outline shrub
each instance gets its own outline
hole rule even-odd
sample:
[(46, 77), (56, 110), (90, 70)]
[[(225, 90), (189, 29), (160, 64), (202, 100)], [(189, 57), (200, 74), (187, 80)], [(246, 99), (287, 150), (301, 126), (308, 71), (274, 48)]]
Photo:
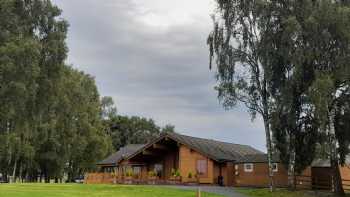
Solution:
[(181, 175), (179, 170), (178, 169), (174, 169), (174, 167), (171, 172), (171, 176), (174, 177), (180, 177)]
[(148, 174), (149, 177), (156, 177), (157, 176), (157, 172), (155, 171), (149, 171)]
[(133, 175), (133, 173), (131, 169), (128, 169), (126, 173), (126, 177), (132, 177)]
[(192, 172), (189, 172), (188, 177), (189, 178), (191, 179), (193, 177)]

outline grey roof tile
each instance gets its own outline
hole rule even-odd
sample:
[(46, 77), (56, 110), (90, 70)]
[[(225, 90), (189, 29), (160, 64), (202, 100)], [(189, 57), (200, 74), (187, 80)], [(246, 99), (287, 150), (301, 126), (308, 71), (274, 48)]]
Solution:
[(122, 159), (129, 156), (140, 149), (141, 149), (146, 145), (144, 144), (130, 144), (126, 146), (119, 149), (120, 150), (116, 152), (111, 155), (105, 159), (97, 163), (97, 165), (111, 165), (115, 166), (117, 163), (118, 162)]

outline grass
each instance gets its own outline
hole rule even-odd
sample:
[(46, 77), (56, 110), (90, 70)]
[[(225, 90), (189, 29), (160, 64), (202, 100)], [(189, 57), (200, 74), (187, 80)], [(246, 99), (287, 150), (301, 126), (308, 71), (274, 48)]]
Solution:
[[(139, 186), (117, 185), (96, 185), (74, 184), (0, 184), (0, 196), (3, 197), (195, 197), (195, 191), (187, 191), (170, 188), (153, 186)], [(223, 197), (215, 194), (202, 193), (202, 197)]]
[(283, 189), (278, 189), (272, 193), (268, 190), (270, 189), (237, 189), (237, 191), (250, 197), (313, 197), (311, 195), (301, 191), (290, 191)]
[[(240, 189), (236, 189), (237, 192), (244, 194), (249, 197), (312, 197), (325, 196), (329, 196), (329, 193), (323, 193), (324, 194), (325, 195), (321, 195), (322, 193), (323, 192), (319, 193), (303, 191), (291, 191), (284, 189), (279, 189), (275, 190), (272, 194), (269, 190), (270, 189), (254, 189), (242, 188)], [(345, 195), (348, 197), (350, 197), (349, 195)]]

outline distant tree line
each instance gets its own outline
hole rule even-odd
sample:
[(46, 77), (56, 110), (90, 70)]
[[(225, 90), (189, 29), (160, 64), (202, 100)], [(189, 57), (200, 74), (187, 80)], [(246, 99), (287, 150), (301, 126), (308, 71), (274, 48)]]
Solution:
[(174, 132), (176, 128), (172, 125), (168, 124), (163, 127), (158, 126), (153, 119), (136, 116), (126, 116), (117, 114), (117, 109), (112, 98), (107, 96), (102, 97), (102, 108), (103, 118), (102, 122), (108, 134), (111, 138), (114, 150), (118, 150), (122, 147), (128, 144), (143, 144), (148, 142), (157, 137), (164, 132)]
[(278, 0), (274, 1), (258, 0), (247, 1), (241, 0), (216, 0), (217, 9), (213, 17), (214, 24), (213, 29), (208, 38), (208, 42), (210, 53), (210, 66), (215, 63), (217, 73), (216, 77), (218, 84), (216, 88), (220, 100), (226, 108), (234, 107), (238, 102), (242, 103), (247, 107), (253, 118), (258, 114), (263, 118), (265, 129), (269, 166), (271, 192), (273, 188), (272, 156), (276, 154), (280, 155), (282, 162), (288, 166), (289, 182), (291, 188), (295, 187), (294, 176), (302, 171), (311, 164), (314, 158), (322, 156), (330, 161), (333, 172), (333, 186), (337, 194), (344, 194), (338, 165), (344, 165), (346, 157), (350, 151), (350, 39), (350, 1), (326, 0), (305, 0), (301, 1), (287, 0)]
[[(93, 77), (65, 64), (68, 50), (65, 40), (67, 35), (68, 24), (61, 16), (61, 10), (48, 0), (0, 0), (0, 175), (7, 180), (11, 177), (12, 181), (43, 181), (48, 182), (53, 179), (57, 182), (63, 179), (70, 181), (90, 170), (95, 169), (95, 163), (113, 151), (128, 143), (144, 143), (153, 136), (159, 135), (164, 129), (157, 126), (152, 119), (147, 119), (136, 117), (118, 116), (111, 97), (100, 97)], [(173, 130), (173, 126), (167, 126), (165, 130)]]

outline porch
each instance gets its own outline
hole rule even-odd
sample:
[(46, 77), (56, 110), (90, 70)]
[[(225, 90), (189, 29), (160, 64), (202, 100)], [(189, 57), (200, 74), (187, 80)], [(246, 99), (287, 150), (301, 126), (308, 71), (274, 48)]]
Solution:
[[(169, 138), (165, 138), (144, 148), (128, 156), (127, 159), (123, 159), (117, 164), (113, 166), (101, 166), (101, 171), (98, 173), (90, 173), (85, 175), (85, 183), (104, 183), (127, 184), (181, 184), (182, 180), (181, 173), (179, 169), (180, 164), (179, 153), (179, 144), (175, 141)], [(194, 173), (190, 181), (185, 181), (189, 184), (193, 184), (197, 183), (197, 180)]]

